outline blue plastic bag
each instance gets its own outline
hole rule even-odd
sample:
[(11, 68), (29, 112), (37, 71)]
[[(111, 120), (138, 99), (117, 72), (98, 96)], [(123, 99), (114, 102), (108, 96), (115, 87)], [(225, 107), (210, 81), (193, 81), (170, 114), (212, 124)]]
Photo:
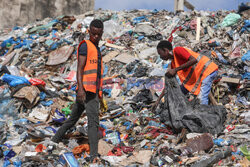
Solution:
[(41, 104), (44, 106), (49, 106), (53, 104), (53, 101), (51, 100), (47, 101), (41, 101)]
[(246, 79), (250, 80), (250, 72), (247, 72), (242, 75), (242, 79)]
[(241, 57), (241, 59), (243, 62), (248, 61), (250, 61), (250, 49), (248, 52)]
[(104, 88), (103, 91), (104, 93), (109, 94), (106, 96), (111, 97), (111, 93), (112, 89), (108, 89)]
[(3, 167), (7, 167), (12, 164), (10, 162), (9, 160), (4, 160), (4, 162)]
[(30, 84), (30, 82), (24, 77), (17, 76), (6, 74), (4, 74), (2, 78), (2, 80), (12, 87), (16, 87), (17, 85), (24, 84)]
[(53, 121), (62, 123), (63, 122), (66, 120), (67, 120), (64, 114), (58, 111), (58, 109), (56, 109), (55, 112), (56, 113), (55, 116), (57, 118), (52, 118)]
[(223, 146), (227, 146), (230, 145), (231, 141), (230, 140), (226, 140), (219, 138), (217, 139), (213, 139), (214, 144), (221, 147)]
[(140, 36), (139, 35), (138, 40), (140, 40), (144, 39), (144, 36)]
[(229, 64), (227, 60), (225, 59), (224, 58), (220, 52), (216, 51), (216, 53), (220, 62), (224, 64)]
[(46, 94), (43, 92), (41, 92), (40, 95), (40, 99), (43, 100), (46, 98)]
[(226, 27), (235, 25), (240, 19), (242, 17), (238, 14), (234, 13), (231, 13), (226, 16), (221, 24), (222, 27)]
[(136, 24), (141, 22), (145, 20), (145, 21), (149, 21), (148, 20), (146, 16), (139, 16), (141, 17), (137, 17), (133, 19), (133, 23)]
[(245, 23), (241, 30), (240, 29), (240, 33), (242, 33), (246, 31), (246, 30), (249, 31), (250, 29), (250, 20), (245, 20), (244, 23)]
[(10, 159), (16, 155), (16, 153), (11, 149), (12, 150), (8, 150), (4, 151), (4, 158), (5, 160), (9, 160)]
[(56, 33), (59, 31), (55, 30), (52, 30), (52, 38), (56, 38)]

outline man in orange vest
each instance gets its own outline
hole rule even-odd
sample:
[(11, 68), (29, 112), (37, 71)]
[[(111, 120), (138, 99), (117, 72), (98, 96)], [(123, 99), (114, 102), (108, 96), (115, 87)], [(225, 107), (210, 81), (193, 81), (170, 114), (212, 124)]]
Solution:
[[(168, 69), (166, 75), (171, 77), (177, 74), (181, 82), (181, 89), (184, 94), (189, 92), (199, 97), (201, 101), (201, 104), (208, 104), (208, 96), (210, 92), (213, 80), (214, 80), (218, 73), (218, 66), (213, 62), (206, 56), (195, 52), (187, 48), (181, 47), (176, 47), (172, 50), (172, 44), (168, 41), (163, 40), (158, 43), (157, 48), (158, 53), (163, 60), (167, 60), (171, 59), (171, 65)], [(164, 94), (164, 89), (160, 96), (156, 102), (153, 106), (153, 110), (155, 110)]]
[(77, 72), (77, 83), (78, 87), (77, 91), (76, 102), (73, 108), (72, 113), (70, 117), (59, 129), (55, 135), (51, 140), (57, 143), (62, 139), (67, 130), (74, 126), (81, 116), (83, 111), (86, 109), (86, 113), (88, 120), (88, 136), (90, 148), (90, 162), (96, 161), (98, 154), (98, 141), (99, 113), (99, 100), (102, 99), (102, 76), (103, 72), (102, 63), (102, 59), (100, 49), (98, 45), (103, 33), (103, 24), (101, 20), (96, 19), (91, 22), (89, 31), (90, 39), (88, 40), (84, 40), (79, 44), (77, 52), (78, 59)]

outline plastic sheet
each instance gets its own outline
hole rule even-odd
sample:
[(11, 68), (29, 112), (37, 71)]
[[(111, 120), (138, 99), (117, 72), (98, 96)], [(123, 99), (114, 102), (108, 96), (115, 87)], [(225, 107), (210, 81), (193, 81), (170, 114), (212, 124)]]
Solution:
[(161, 121), (170, 126), (177, 132), (180, 132), (184, 128), (188, 129), (191, 132), (205, 133), (208, 132), (212, 134), (217, 134), (223, 131), (224, 128), (223, 125), (226, 119), (226, 109), (222, 106), (199, 105), (194, 99), (193, 103), (190, 103), (183, 94), (175, 78), (170, 78), (166, 77), (165, 80), (166, 87), (165, 94), (165, 98), (166, 102), (165, 103), (164, 108), (161, 112), (160, 117), (161, 115)]

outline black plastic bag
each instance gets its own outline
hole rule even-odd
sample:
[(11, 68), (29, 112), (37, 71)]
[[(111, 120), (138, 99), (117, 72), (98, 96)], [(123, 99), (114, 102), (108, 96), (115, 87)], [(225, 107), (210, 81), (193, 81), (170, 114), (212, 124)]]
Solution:
[(153, 96), (150, 90), (148, 89), (142, 89), (137, 95), (133, 97), (132, 101), (136, 102), (137, 103), (142, 102), (146, 104), (150, 104), (152, 102), (153, 98)]
[(227, 115), (226, 109), (222, 106), (199, 105), (201, 104), (196, 100), (189, 102), (181, 91), (179, 84), (175, 78), (171, 78), (165, 77), (165, 101), (164, 106), (160, 113), (161, 121), (173, 128), (173, 129), (177, 134), (184, 128), (185, 128), (192, 132), (217, 134), (223, 131), (224, 127), (224, 123), (226, 119), (226, 113)]

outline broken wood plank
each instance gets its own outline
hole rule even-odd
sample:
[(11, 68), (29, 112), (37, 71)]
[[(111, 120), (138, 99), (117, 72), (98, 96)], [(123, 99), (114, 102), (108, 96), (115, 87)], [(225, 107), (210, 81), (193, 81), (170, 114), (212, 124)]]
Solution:
[(189, 9), (192, 10), (196, 9), (195, 8), (193, 5), (186, 0), (184, 0), (184, 6)]
[(106, 55), (103, 57), (103, 62), (106, 63), (110, 61), (114, 58), (120, 53), (116, 51), (112, 51), (110, 52)]
[(119, 50), (125, 49), (125, 47), (112, 44), (106, 42), (105, 44), (107, 47), (111, 47), (117, 49), (121, 49)]
[(208, 97), (209, 97), (210, 102), (214, 105), (218, 105), (218, 102), (217, 104), (216, 100), (211, 92), (210, 92)]
[(200, 36), (201, 24), (201, 18), (199, 17), (197, 17), (197, 22), (196, 35), (196, 41), (199, 41), (200, 40)]
[(12, 53), (7, 54), (4, 56), (0, 58), (0, 62), (2, 62), (0, 64), (3, 65), (3, 66), (9, 64), (7, 63), (11, 63), (10, 62), (15, 55), (17, 53), (14, 51), (10, 52)]
[(122, 53), (124, 54), (121, 54), (115, 58), (115, 60), (125, 64), (128, 64), (134, 61), (135, 61), (135, 57), (130, 55), (126, 53)]
[(240, 79), (236, 78), (225, 77), (221, 77), (223, 78), (219, 81), (221, 82), (225, 82), (230, 83), (239, 84), (240, 83)]

